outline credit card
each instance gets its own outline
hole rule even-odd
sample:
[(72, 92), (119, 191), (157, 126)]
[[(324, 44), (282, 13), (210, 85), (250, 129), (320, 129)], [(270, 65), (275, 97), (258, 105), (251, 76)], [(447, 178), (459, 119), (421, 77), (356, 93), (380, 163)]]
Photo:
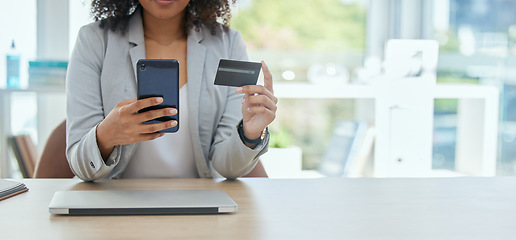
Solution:
[(234, 60), (220, 59), (215, 79), (214, 84), (217, 85), (231, 86), (238, 87), (246, 85), (256, 85), (260, 71), (261, 67), (261, 63), (256, 62), (240, 61)]

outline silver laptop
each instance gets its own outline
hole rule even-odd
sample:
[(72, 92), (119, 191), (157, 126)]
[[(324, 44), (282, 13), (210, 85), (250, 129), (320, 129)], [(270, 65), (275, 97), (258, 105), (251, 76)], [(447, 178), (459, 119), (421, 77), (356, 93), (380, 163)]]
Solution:
[(233, 213), (237, 211), (238, 206), (225, 192), (218, 190), (99, 190), (91, 191), (59, 191), (55, 193), (49, 206), (49, 210), (50, 214), (67, 215), (155, 215), (178, 214), (206, 214)]

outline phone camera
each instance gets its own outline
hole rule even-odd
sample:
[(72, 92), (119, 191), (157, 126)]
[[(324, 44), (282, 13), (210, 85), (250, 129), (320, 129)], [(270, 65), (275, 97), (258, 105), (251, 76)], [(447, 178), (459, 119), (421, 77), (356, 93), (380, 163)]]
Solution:
[(147, 70), (146, 69), (146, 68), (145, 64), (141, 64), (140, 66), (140, 70), (143, 71)]

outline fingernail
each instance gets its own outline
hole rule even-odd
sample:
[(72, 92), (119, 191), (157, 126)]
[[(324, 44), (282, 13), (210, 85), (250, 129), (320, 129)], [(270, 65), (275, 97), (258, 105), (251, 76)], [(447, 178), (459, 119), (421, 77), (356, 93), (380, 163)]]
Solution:
[(241, 101), (242, 104), (245, 103), (245, 99), (243, 98)]
[(176, 124), (177, 126), (177, 121), (172, 121), (170, 124), (173, 128)]
[(175, 115), (177, 112), (177, 110), (173, 109), (171, 109), (170, 112), (171, 115)]
[(247, 108), (247, 111), (250, 112), (251, 111), (250, 108)]
[(163, 102), (163, 98), (159, 97), (161, 98), (157, 98), (156, 101), (156, 102), (160, 103)]
[(237, 87), (236, 90), (236, 92), (240, 92), (244, 89), (241, 87)]

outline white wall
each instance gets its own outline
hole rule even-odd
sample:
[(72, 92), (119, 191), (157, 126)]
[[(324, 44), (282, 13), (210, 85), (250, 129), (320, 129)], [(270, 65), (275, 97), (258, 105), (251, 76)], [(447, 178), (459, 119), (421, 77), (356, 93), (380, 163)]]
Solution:
[[(10, 50), (11, 40), (15, 40), (17, 49), (21, 57), (21, 64), (20, 75), (22, 88), (28, 87), (28, 62), (36, 59), (67, 60), (75, 44), (76, 37), (80, 27), (92, 21), (90, 17), (91, 0), (22, 0), (18, 1), (11, 1), (0, 9), (0, 88), (6, 88), (6, 54)], [(0, 177), (15, 177), (19, 175), (12, 175), (8, 154), (8, 149), (3, 138), (9, 135), (21, 133), (32, 133), (37, 132), (37, 138), (33, 138), (38, 144), (38, 150), (41, 150), (51, 131), (65, 118), (66, 100), (64, 88), (60, 90), (35, 94), (27, 93), (21, 94), (4, 91), (0, 96), (0, 136), (3, 136), (0, 140)], [(27, 127), (27, 122), (37, 122), (37, 127)]]
[[(66, 0), (38, 0), (38, 58), (64, 60), (68, 60), (74, 46), (79, 28), (90, 22), (90, 1)], [(38, 142), (44, 143), (54, 128), (66, 118), (66, 96), (64, 92), (59, 93), (38, 95)], [(39, 144), (37, 149), (42, 150), (43, 144)]]
[(11, 46), (11, 41), (14, 39), (21, 57), (21, 82), (22, 86), (26, 86), (27, 82), (27, 71), (28, 65), (27, 63), (29, 59), (35, 58), (36, 54), (36, 0), (23, 0), (19, 1), (10, 1), (2, 6), (0, 9), (0, 77), (0, 88), (4, 88), (6, 81), (6, 55)]

